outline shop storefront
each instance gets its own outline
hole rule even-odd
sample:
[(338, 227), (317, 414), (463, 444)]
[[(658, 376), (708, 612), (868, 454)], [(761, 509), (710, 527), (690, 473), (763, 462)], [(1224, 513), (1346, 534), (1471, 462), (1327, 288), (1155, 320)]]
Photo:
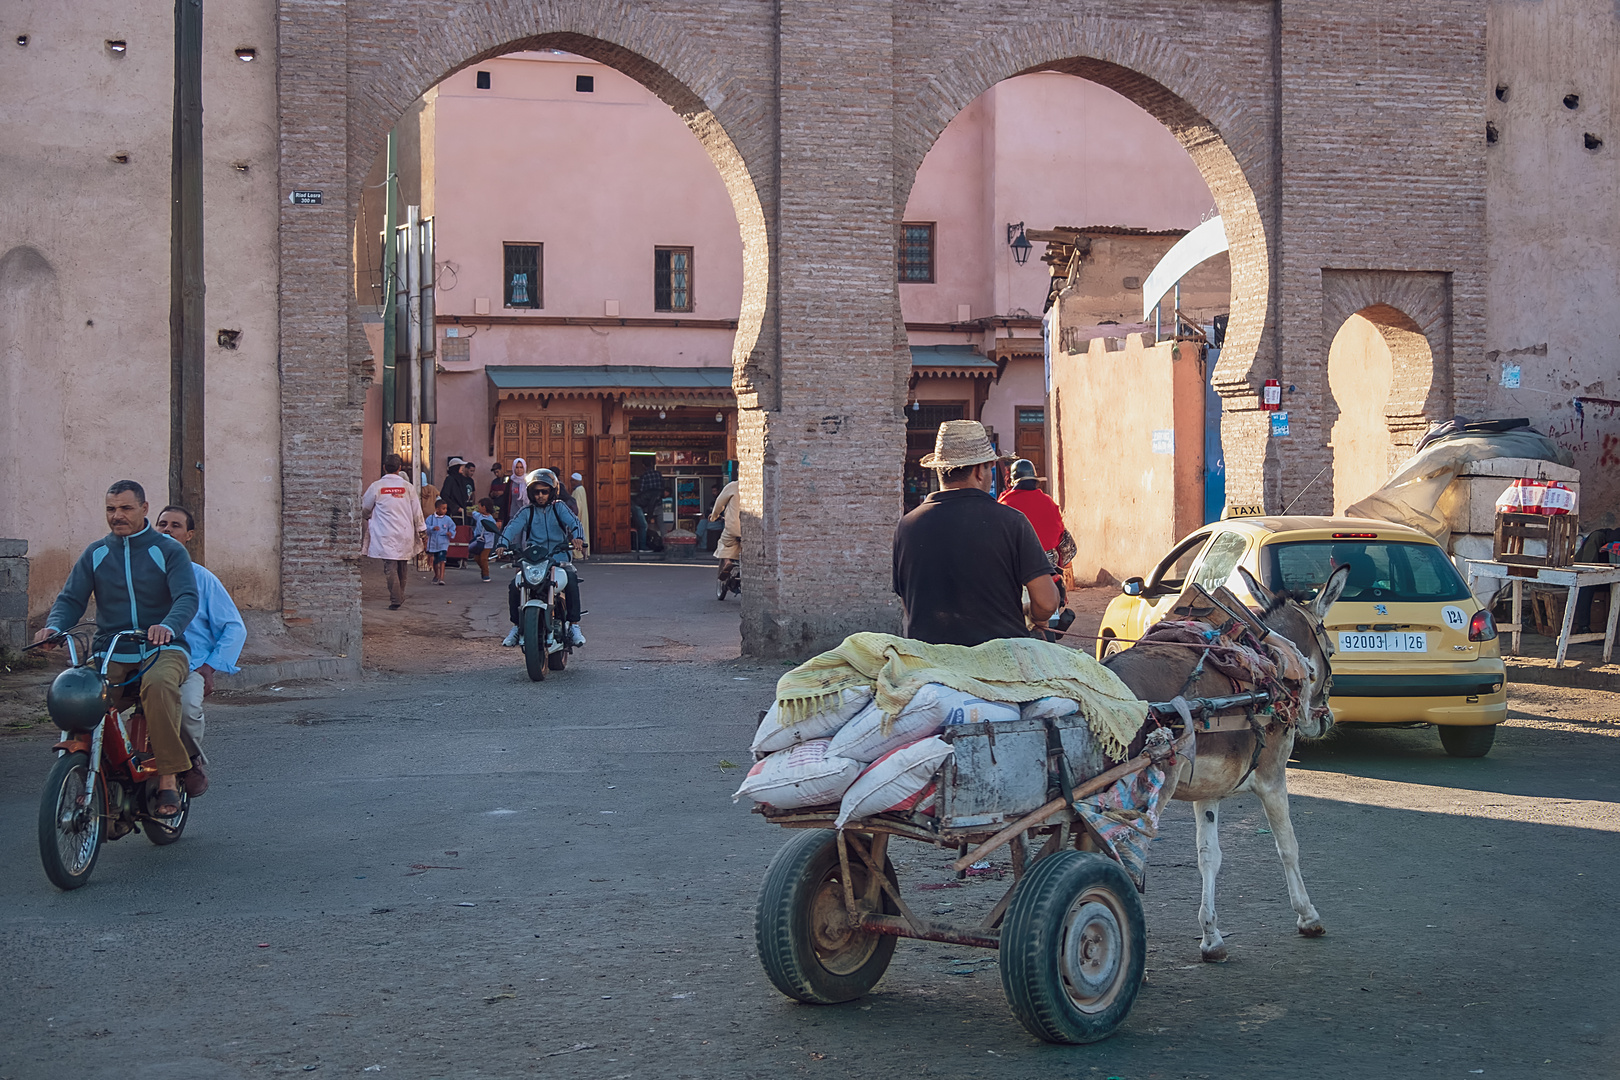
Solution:
[(515, 458), (523, 458), (528, 468), (550, 467), (572, 487), (571, 475), (579, 473), (589, 498), (592, 551), (603, 554), (631, 551), (631, 504), (641, 473), (654, 462), (665, 479), (670, 528), (691, 521), (712, 502), (728, 462), (735, 457), (736, 409), (729, 368), (677, 368), (603, 365), (599, 366), (492, 366), (485, 368), (491, 397), (490, 454), (509, 467)]
[(933, 451), (938, 426), (947, 420), (980, 418), (991, 387), (1000, 377), (1007, 361), (985, 357), (973, 345), (939, 345), (911, 346), (912, 372), (909, 382), (910, 401), (906, 409), (907, 435), (903, 488), (905, 511), (913, 509), (938, 485), (935, 471), (921, 467), (921, 459)]

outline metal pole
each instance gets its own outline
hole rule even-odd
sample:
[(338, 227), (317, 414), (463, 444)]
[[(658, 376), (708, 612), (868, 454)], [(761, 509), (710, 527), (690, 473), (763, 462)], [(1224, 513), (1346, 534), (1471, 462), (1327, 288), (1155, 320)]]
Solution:
[(192, 546), (192, 556), (202, 559), (206, 524), (204, 478), (204, 278), (203, 251), (201, 59), (202, 51), (202, 0), (175, 0), (175, 62), (171, 175), (171, 416), (169, 470), (169, 500), (190, 510), (199, 524)]
[(385, 202), (380, 254), (383, 328), (382, 365), (382, 414), (383, 458), (393, 451), (395, 441), (392, 427), (398, 417), (395, 401), (396, 355), (394, 306), (396, 302), (395, 269), (395, 251), (398, 220), (395, 177), (397, 172), (397, 142), (395, 130), (389, 129), (386, 146), (384, 198)]
[(1176, 323), (1176, 335), (1179, 339), (1181, 335), (1180, 279), (1178, 279), (1174, 287), (1173, 312)]
[(412, 372), (409, 401), (409, 417), (416, 483), (419, 487), (427, 483), (429, 462), (421, 438), (422, 399), (420, 378), (422, 345), (420, 320), (417, 316), (420, 310), (421, 265), (418, 253), (420, 249), (420, 206), (412, 205), (407, 207), (405, 242), (405, 266), (409, 316), (407, 322), (408, 357)]

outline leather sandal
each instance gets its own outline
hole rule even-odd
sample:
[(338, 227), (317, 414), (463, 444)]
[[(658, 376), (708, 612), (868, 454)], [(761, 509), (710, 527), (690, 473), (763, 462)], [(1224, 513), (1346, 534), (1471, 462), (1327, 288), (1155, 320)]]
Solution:
[(169, 790), (159, 789), (151, 801), (149, 813), (153, 816), (161, 818), (172, 818), (180, 812), (181, 806), (180, 793), (177, 789)]

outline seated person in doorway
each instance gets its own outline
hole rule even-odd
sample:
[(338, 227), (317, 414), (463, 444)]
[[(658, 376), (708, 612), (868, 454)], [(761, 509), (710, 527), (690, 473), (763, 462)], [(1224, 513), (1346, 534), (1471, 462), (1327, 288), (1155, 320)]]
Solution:
[(142, 486), (133, 480), (119, 480), (108, 490), (104, 506), (110, 533), (87, 548), (76, 563), (35, 639), (37, 643), (72, 628), (83, 617), (92, 595), (96, 602), (96, 631), (91, 649), (105, 655), (116, 633), (133, 630), (145, 633), (145, 644), (137, 645), (124, 638), (110, 657), (106, 675), (122, 697), (129, 697), (128, 683), (137, 683), (158, 776), (158, 789), (151, 797), (150, 812), (159, 817), (174, 817), (181, 809), (178, 777), (193, 767), (182, 737), (181, 687), (190, 675), (189, 651), (183, 634), (198, 611), (198, 589), (189, 554), (180, 543), (154, 529), (147, 520), (148, 505)]
[[(583, 539), (579, 521), (557, 498), (558, 480), (552, 470), (542, 469), (536, 472), (526, 491), (528, 505), (514, 515), (501, 535), (499, 543), (500, 548), (521, 552), (532, 546), (538, 546), (542, 551), (561, 555), (571, 550), (577, 555), (583, 552)], [(564, 591), (570, 643), (576, 647), (585, 646), (586, 640), (579, 623), (581, 610), (577, 569), (565, 558), (560, 563), (567, 574)], [(509, 586), (509, 614), (512, 628), (503, 641), (502, 646), (515, 647), (521, 642), (519, 623), (521, 596), (515, 580)]]
[[(995, 462), (1003, 459), (979, 421), (949, 420), (939, 427), (934, 452), (922, 460), (923, 467), (936, 469), (942, 486), (902, 519), (894, 536), (893, 587), (903, 604), (903, 636), (931, 643), (973, 645), (1000, 638), (1032, 636), (1025, 619), (1040, 626), (1056, 611), (1059, 599), (1053, 572), (1029, 519), (1017, 510), (999, 504), (989, 495)], [(1022, 598), (1026, 588), (1030, 597), (1027, 611)]]

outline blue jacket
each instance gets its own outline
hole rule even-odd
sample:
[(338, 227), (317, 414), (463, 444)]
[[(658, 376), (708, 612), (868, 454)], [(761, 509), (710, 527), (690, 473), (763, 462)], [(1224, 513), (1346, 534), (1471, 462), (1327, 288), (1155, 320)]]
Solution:
[[(52, 630), (68, 630), (81, 619), (93, 594), (97, 607), (93, 651), (104, 652), (114, 634), (124, 630), (141, 630), (160, 623), (171, 630), (175, 639), (168, 647), (186, 650), (184, 632), (198, 611), (199, 597), (191, 559), (182, 544), (147, 525), (139, 532), (125, 538), (111, 534), (89, 546), (77, 561), (46, 620)], [(139, 650), (125, 643), (112, 659), (131, 662), (141, 658)]]
[(199, 612), (186, 628), (185, 639), (190, 655), (190, 666), (193, 671), (205, 664), (222, 674), (232, 674), (239, 670), (237, 662), (246, 639), (246, 628), (238, 610), (217, 576), (199, 564), (193, 563), (199, 598)]
[(501, 546), (520, 552), (532, 544), (536, 544), (549, 554), (569, 547), (572, 540), (583, 536), (581, 525), (577, 517), (559, 500), (554, 499), (550, 505), (543, 509), (531, 505), (518, 511), (507, 525), (501, 536)]

